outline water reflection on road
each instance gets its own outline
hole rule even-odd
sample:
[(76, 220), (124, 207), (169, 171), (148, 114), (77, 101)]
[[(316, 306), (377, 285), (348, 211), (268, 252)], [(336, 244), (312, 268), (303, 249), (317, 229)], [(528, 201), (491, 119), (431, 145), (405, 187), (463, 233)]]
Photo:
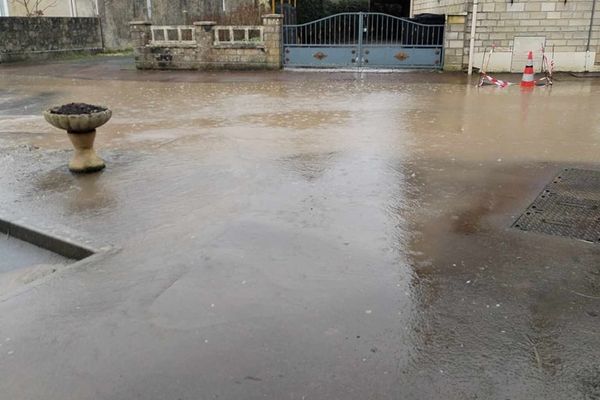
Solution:
[[(124, 249), (88, 270), (68, 272), (56, 284), (39, 286), (35, 294), (0, 304), (3, 333), (17, 338), (18, 357), (0, 359), (0, 388), (10, 398), (63, 398), (74, 389), (80, 398), (210, 398), (445, 399), (596, 398), (598, 393), (598, 303), (572, 291), (600, 296), (599, 248), (581, 242), (514, 231), (508, 227), (558, 169), (567, 166), (596, 167), (600, 132), (600, 115), (593, 110), (600, 99), (600, 86), (593, 81), (571, 80), (525, 95), (517, 89), (475, 88), (458, 75), (437, 76), (428, 84), (424, 73), (354, 78), (336, 75), (248, 74), (208, 83), (190, 73), (176, 75), (178, 82), (128, 80), (67, 80), (59, 77), (9, 76), (0, 72), (4, 108), (0, 113), (0, 183), (0, 207), (67, 225), (96, 239), (117, 244)], [(109, 168), (94, 176), (74, 176), (66, 171), (68, 139), (40, 118), (43, 107), (75, 100), (111, 106), (114, 120), (99, 130), (97, 145)], [(88, 371), (56, 385), (52, 377), (56, 365)], [(31, 318), (27, 315), (51, 315), (59, 318)], [(39, 297), (53, 299), (40, 305)]]

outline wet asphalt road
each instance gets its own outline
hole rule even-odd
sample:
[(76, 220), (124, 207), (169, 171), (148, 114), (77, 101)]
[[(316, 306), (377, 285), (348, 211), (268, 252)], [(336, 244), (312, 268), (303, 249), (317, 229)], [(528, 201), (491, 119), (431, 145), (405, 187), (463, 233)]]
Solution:
[[(462, 75), (430, 73), (385, 74), (136, 72), (125, 58), (104, 58), (40, 66), (0, 66), (0, 208), (3, 214), (69, 231), (93, 243), (112, 243), (115, 251), (0, 295), (0, 398), (5, 399), (434, 399), (600, 399), (600, 245), (510, 229), (512, 223), (562, 167), (600, 168), (600, 81), (561, 77), (553, 88), (521, 93), (518, 87), (477, 89)], [(109, 165), (104, 172), (88, 176), (71, 175), (66, 169), (70, 145), (66, 136), (45, 123), (39, 113), (48, 106), (78, 100), (110, 106), (114, 118), (98, 131), (97, 148)]]

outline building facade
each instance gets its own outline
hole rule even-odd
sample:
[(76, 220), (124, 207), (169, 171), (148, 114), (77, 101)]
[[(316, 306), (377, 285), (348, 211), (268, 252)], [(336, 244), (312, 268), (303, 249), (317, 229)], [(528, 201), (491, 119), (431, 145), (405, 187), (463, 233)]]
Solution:
[(40, 1), (32, 0), (0, 0), (0, 15), (5, 16), (52, 16), (89, 17), (97, 15), (98, 5), (98, 0), (44, 0)]
[(255, 2), (251, 0), (114, 0), (0, 0), (0, 16), (46, 16), (69, 17), (88, 17), (97, 16), (101, 9), (108, 7), (121, 10), (129, 9), (140, 16), (157, 23), (176, 24), (184, 23), (186, 19), (193, 18), (197, 16), (213, 16), (230, 12), (235, 10), (241, 5)]
[(254, 4), (254, 0), (43, 0), (39, 2), (35, 0), (0, 0), (0, 17), (5, 16), (21, 17), (26, 16), (73, 17), (99, 17), (101, 21), (105, 48), (110, 49), (122, 49), (131, 47), (129, 27), (129, 22), (143, 20), (164, 25), (175, 25), (188, 24), (201, 19), (213, 19), (218, 16), (230, 13), (243, 4)]
[[(445, 70), (460, 70), (468, 68), (470, 60), (474, 68), (482, 68), (484, 57), (494, 47), (494, 52), (489, 62), (488, 70), (499, 72), (521, 72), (529, 51), (533, 51), (535, 64), (539, 71), (541, 63), (541, 51), (543, 46), (548, 56), (553, 56), (556, 71), (600, 71), (600, 4), (600, 0), (470, 0), (412, 0), (412, 14), (429, 13), (446, 14), (447, 20), (445, 47)], [(473, 57), (469, 53), (470, 48), (474, 5), (476, 5), (475, 30), (473, 37)]]

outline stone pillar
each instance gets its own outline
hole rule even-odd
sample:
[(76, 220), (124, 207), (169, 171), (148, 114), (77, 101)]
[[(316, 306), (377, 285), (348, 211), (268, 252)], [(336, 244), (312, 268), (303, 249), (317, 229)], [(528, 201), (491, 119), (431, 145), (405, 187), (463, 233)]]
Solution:
[(197, 61), (201, 68), (208, 66), (212, 61), (212, 51), (214, 40), (214, 27), (216, 26), (216, 22), (212, 21), (201, 21), (193, 23), (195, 30), (195, 37), (197, 45)]
[(136, 68), (141, 69), (151, 68), (147, 63), (147, 59), (146, 54), (148, 53), (146, 46), (152, 41), (151, 30), (152, 23), (147, 21), (134, 21), (130, 23), (130, 32), (134, 54)]
[(268, 68), (275, 69), (282, 69), (282, 32), (283, 16), (278, 14), (269, 14), (262, 17), (264, 33), (264, 38), (267, 66)]
[(463, 68), (463, 56), (466, 54), (465, 50), (465, 46), (466, 14), (465, 12), (460, 14), (450, 14), (446, 16), (444, 46), (444, 70), (449, 71), (461, 71)]
[(135, 48), (142, 47), (150, 43), (151, 39), (151, 27), (152, 23), (147, 21), (133, 21), (129, 23), (130, 27), (130, 33), (132, 42), (132, 46)]

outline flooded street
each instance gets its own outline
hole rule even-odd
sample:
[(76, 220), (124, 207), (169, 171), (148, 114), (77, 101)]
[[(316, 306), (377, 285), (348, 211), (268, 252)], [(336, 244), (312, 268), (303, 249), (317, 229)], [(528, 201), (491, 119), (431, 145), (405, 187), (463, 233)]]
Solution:
[[(557, 173), (567, 166), (600, 170), (600, 80), (560, 77), (552, 88), (521, 92), (519, 87), (479, 89), (462, 74), (416, 73), (376, 74), (283, 72), (261, 73), (137, 72), (126, 58), (103, 58), (36, 66), (0, 66), (0, 216), (71, 234), (90, 244), (110, 244), (114, 249), (101, 257), (60, 268), (52, 275), (0, 293), (0, 399), (114, 400), (137, 399), (502, 399), (600, 399), (600, 244), (519, 231), (510, 226)], [(108, 165), (104, 172), (88, 175), (72, 175), (66, 167), (72, 151), (67, 135), (46, 123), (40, 113), (48, 107), (75, 101), (106, 105), (113, 110), (113, 119), (97, 131), (96, 148)]]

